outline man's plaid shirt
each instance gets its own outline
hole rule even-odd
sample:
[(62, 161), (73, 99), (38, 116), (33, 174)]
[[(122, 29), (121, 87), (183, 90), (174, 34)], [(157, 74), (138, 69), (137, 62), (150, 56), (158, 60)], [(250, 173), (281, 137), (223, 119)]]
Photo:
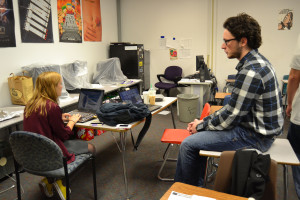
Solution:
[(284, 119), (283, 118), (283, 114), (281, 94), (275, 72), (270, 62), (256, 50), (251, 50), (236, 66), (237, 72), (235, 84), (228, 104), (218, 111), (204, 119), (204, 124), (205, 130), (223, 130), (232, 128), (239, 125), (247, 128), (251, 131), (254, 131), (263, 135), (278, 135), (282, 133)]

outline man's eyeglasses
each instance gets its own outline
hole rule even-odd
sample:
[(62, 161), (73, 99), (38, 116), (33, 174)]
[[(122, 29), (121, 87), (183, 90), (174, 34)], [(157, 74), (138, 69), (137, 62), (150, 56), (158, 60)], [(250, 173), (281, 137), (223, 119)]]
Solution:
[(224, 42), (227, 47), (228, 42), (235, 40), (238, 40), (235, 38), (231, 39), (229, 39), (227, 40), (223, 39)]

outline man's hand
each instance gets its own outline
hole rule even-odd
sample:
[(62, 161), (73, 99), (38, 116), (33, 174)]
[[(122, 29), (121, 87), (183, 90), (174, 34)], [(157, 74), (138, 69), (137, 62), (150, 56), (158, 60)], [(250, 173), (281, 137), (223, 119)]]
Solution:
[(287, 105), (286, 112), (287, 117), (290, 117), (291, 116), (292, 106), (291, 105)]
[(202, 123), (203, 120), (201, 120), (195, 119), (194, 121), (189, 123), (187, 129), (191, 135), (192, 134), (193, 134), (197, 132), (196, 128), (198, 124)]

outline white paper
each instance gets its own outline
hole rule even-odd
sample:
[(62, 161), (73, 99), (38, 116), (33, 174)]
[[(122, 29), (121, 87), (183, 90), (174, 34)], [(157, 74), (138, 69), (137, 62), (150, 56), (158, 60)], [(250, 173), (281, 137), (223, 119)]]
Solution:
[(168, 199), (169, 200), (189, 200), (193, 197), (190, 195), (188, 195), (180, 193), (173, 191), (172, 191)]
[(191, 49), (179, 49), (179, 53), (177, 54), (179, 54), (179, 58), (191, 58)]
[(208, 197), (201, 196), (195, 195), (189, 195), (172, 191), (168, 199), (169, 200), (216, 200), (216, 199)]
[(137, 46), (125, 46), (125, 48), (123, 49), (128, 50), (137, 50)]
[(181, 39), (181, 43), (180, 41), (181, 45), (181, 47), (185, 49), (191, 49), (192, 43), (192, 39)]
[(164, 110), (164, 111), (159, 112), (158, 114), (163, 115), (167, 115), (171, 112), (169, 111)]
[(173, 48), (177, 49), (179, 47), (179, 43), (176, 39), (175, 37), (175, 40), (172, 36), (172, 38), (167, 38), (166, 43), (166, 47), (169, 48)]
[(102, 88), (104, 87), (100, 84), (91, 84), (92, 86), (92, 88)]
[(163, 49), (167, 48), (166, 47), (167, 40), (164, 36), (164, 38), (160, 38), (159, 45), (160, 43), (160, 48)]

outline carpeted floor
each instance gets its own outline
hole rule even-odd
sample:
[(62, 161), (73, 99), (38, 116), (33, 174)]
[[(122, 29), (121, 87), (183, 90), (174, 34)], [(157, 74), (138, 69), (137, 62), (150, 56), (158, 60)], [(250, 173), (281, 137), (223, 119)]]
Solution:
[[(128, 187), (129, 195), (131, 200), (154, 200), (159, 199), (168, 189), (172, 184), (172, 182), (164, 182), (157, 179), (157, 174), (162, 163), (162, 156), (167, 145), (160, 142), (161, 137), (164, 129), (173, 127), (170, 114), (166, 115), (156, 115), (153, 119), (150, 129), (139, 148), (138, 151), (132, 151), (133, 147), (131, 143), (130, 133), (127, 135), (126, 158), (128, 181)], [(121, 155), (110, 132), (97, 137), (103, 137), (103, 148), (97, 156), (96, 160), (98, 195), (98, 200), (114, 200), (125, 199), (125, 188), (123, 176), (122, 161)], [(87, 165), (71, 177), (71, 187), (72, 191), (71, 196), (71, 200), (84, 200), (93, 199), (93, 193), (91, 165)], [(38, 186), (41, 177), (31, 175), (27, 173), (21, 173), (21, 184), (24, 191), (22, 196), (24, 200), (38, 200), (43, 199)], [(278, 200), (283, 199), (283, 185), (282, 166), (278, 166), (278, 181), (277, 186)], [(289, 200), (297, 199), (291, 174), (291, 169), (289, 166)], [(0, 200), (11, 200), (16, 199), (16, 188), (0, 194)], [(175, 163), (168, 163), (162, 175), (168, 177), (173, 177), (175, 173)], [(10, 179), (6, 179), (0, 182), (0, 191), (10, 186), (15, 183)], [(177, 128), (185, 128), (186, 124), (179, 121), (175, 115)], [(287, 120), (285, 124), (285, 129), (284, 133), (281, 137), (286, 138), (286, 134), (289, 121)], [(136, 137), (142, 125), (134, 129), (133, 134)], [(178, 149), (173, 152), (174, 157), (176, 157)], [(119, 140), (118, 134), (115, 134), (117, 141)], [(58, 199), (56, 195), (51, 200)]]

